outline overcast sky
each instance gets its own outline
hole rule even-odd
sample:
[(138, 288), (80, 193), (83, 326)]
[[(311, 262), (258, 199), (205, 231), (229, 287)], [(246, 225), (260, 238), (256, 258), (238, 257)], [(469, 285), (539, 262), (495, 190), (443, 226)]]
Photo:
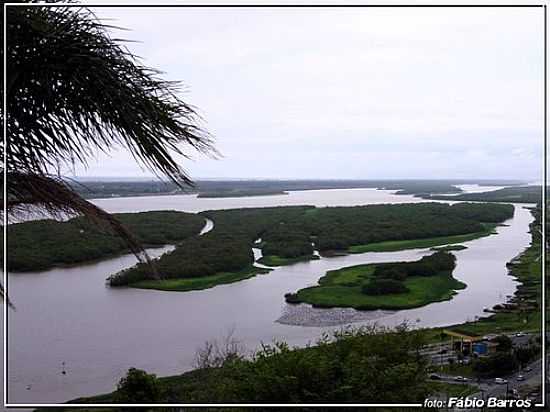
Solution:
[[(203, 125), (213, 134), (223, 158), (216, 160), (192, 153), (195, 160), (181, 162), (193, 178), (429, 178), (511, 178), (540, 180), (543, 142), (543, 10), (539, 8), (410, 8), (272, 9), (110, 8), (95, 10), (112, 23), (132, 30), (115, 36), (141, 41), (128, 46), (150, 66), (161, 69), (169, 80), (182, 80), (187, 89), (181, 97), (198, 108), (205, 121)], [(118, 151), (75, 172), (87, 176), (147, 176), (124, 151)]]

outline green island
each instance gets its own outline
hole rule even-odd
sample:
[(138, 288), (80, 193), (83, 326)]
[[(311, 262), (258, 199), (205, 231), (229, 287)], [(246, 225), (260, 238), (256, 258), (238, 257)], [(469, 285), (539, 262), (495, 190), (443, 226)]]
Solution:
[(319, 285), (302, 289), (295, 293), (286, 294), (285, 298), (288, 303), (308, 303), (316, 307), (350, 307), (360, 310), (373, 310), (380, 309), (395, 310), (415, 308), (431, 303), (451, 299), (458, 289), (464, 289), (466, 285), (452, 277), (452, 272), (455, 266), (455, 256), (447, 252), (440, 251), (414, 262), (405, 262), (357, 265), (327, 272), (319, 281)]
[[(115, 256), (129, 251), (127, 244), (116, 235), (82, 217), (77, 217), (64, 222), (50, 220), (39, 220), (7, 225), (7, 269), (12, 272), (47, 270), (57, 266), (75, 265)], [(204, 217), (195, 214), (173, 211), (148, 211), (150, 212), (114, 214), (114, 215), (135, 237), (142, 245), (150, 247), (177, 243), (182, 240), (199, 234), (205, 223)]]
[(530, 185), (532, 186), (519, 186), (507, 187), (493, 191), (476, 193), (466, 193), (449, 196), (441, 194), (424, 194), (419, 197), (427, 199), (449, 200), (464, 201), (504, 202), (505, 203), (527, 203), (540, 204), (542, 201), (542, 186)]
[[(200, 215), (213, 221), (215, 226), (211, 231), (201, 236), (192, 236), (178, 243), (175, 249), (153, 261), (162, 280), (153, 280), (150, 275), (150, 268), (144, 264), (138, 264), (111, 276), (108, 280), (112, 286), (131, 286), (183, 291), (192, 289), (194, 284), (199, 288), (239, 280), (252, 275), (248, 270), (254, 262), (252, 247), (260, 247), (265, 258), (259, 263), (275, 266), (313, 259), (315, 248), (322, 254), (347, 252), (349, 248), (358, 245), (375, 245), (381, 242), (398, 242), (398, 250), (406, 247), (403, 242), (416, 247), (427, 239), (428, 245), (447, 244), (457, 236), (462, 240), (489, 234), (494, 226), (513, 216), (513, 206), (504, 204), (463, 203), (451, 205), (440, 203), (415, 203), (417, 204), (373, 205), (350, 207), (328, 207), (298, 206), (218, 210), (201, 212)], [(176, 280), (204, 278), (209, 280), (174, 282)], [(259, 245), (254, 242), (259, 238), (263, 239)]]

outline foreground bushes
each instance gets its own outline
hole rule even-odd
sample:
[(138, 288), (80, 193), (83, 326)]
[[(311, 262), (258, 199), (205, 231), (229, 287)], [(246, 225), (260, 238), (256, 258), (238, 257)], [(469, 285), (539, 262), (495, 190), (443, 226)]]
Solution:
[[(325, 336), (313, 347), (294, 349), (283, 343), (262, 346), (260, 350), (250, 357), (232, 347), (227, 350), (213, 351), (208, 348), (214, 347), (207, 344), (206, 349), (200, 352), (204, 367), (178, 376), (157, 379), (160, 390), (159, 402), (206, 403), (366, 403), (412, 403), (421, 401), (430, 393), (426, 382), (427, 364), (420, 351), (425, 341), (421, 331), (407, 331), (407, 327), (402, 326), (394, 330), (371, 327), (366, 328), (341, 330), (331, 337)], [(117, 392), (96, 398), (78, 399), (79, 402), (109, 401), (118, 397)], [(215, 362), (209, 362), (209, 355)]]

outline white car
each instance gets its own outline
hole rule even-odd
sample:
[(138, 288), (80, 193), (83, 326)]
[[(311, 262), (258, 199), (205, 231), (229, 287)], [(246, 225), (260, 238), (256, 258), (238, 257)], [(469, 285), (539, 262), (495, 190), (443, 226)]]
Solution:
[(509, 382), (505, 379), (501, 378), (495, 378), (494, 382), (497, 384), (506, 384)]
[(518, 380), (516, 381), (524, 381), (525, 379), (525, 377), (524, 376), (520, 374), (521, 375), (518, 375), (516, 379)]
[(468, 379), (464, 377), (460, 376), (456, 376), (454, 379), (455, 381), (460, 382), (464, 382), (468, 381)]

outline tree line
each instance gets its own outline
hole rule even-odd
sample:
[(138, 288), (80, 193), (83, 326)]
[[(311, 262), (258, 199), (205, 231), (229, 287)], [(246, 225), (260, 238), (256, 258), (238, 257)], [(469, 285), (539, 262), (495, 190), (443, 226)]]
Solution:
[(381, 264), (377, 265), (373, 274), (375, 278), (368, 281), (362, 285), (362, 292), (368, 295), (380, 295), (396, 293), (407, 293), (409, 290), (402, 282), (410, 276), (434, 276), (440, 274), (449, 274), (454, 270), (456, 263), (456, 256), (442, 250), (431, 255), (422, 257), (420, 260), (413, 262), (404, 262)]
[[(83, 216), (63, 222), (48, 219), (12, 224), (7, 227), (7, 265), (9, 271), (36, 271), (49, 269), (57, 265), (75, 264), (120, 254), (128, 251), (127, 242), (115, 234), (107, 227), (98, 226)], [(176, 243), (199, 233), (205, 223), (204, 217), (194, 214), (172, 211), (154, 211), (150, 212), (115, 214), (117, 218), (141, 244), (148, 246), (157, 246)]]
[[(239, 271), (254, 263), (251, 248), (255, 240), (262, 238), (262, 254), (291, 258), (311, 255), (314, 248), (323, 251), (336, 249), (345, 250), (350, 246), (392, 240), (402, 240), (472, 233), (484, 231), (483, 222), (499, 223), (513, 216), (513, 206), (502, 204), (479, 204), (471, 203), (450, 205), (442, 203), (419, 203), (417, 204), (373, 205), (350, 207), (324, 207), (302, 206), (232, 209), (200, 212), (201, 216), (214, 220), (215, 225), (212, 231), (202, 236), (189, 238), (178, 244), (175, 250), (162, 256), (155, 262), (159, 272), (164, 278), (183, 278), (207, 276), (217, 273)], [(148, 278), (148, 266), (139, 264), (119, 273), (110, 279), (113, 285), (123, 285)]]

